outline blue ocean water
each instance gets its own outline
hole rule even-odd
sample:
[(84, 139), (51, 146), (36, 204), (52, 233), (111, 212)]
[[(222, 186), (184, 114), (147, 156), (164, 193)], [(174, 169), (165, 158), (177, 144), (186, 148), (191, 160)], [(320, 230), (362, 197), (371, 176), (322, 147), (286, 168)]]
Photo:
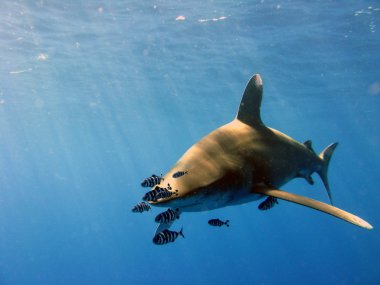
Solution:
[[(0, 1), (0, 284), (360, 284), (380, 284), (379, 197), (377, 182), (380, 172), (380, 4), (376, 1), (186, 1), (27, 1)], [(332, 142), (340, 142), (330, 165), (329, 176), (335, 205), (368, 220), (375, 228), (368, 231), (316, 211), (284, 201), (269, 211), (259, 211), (254, 203), (207, 212), (183, 214), (173, 227), (177, 231), (183, 225), (185, 238), (163, 247), (152, 244), (155, 227), (154, 217), (160, 209), (138, 215), (130, 211), (145, 192), (139, 185), (142, 180), (153, 173), (165, 173), (190, 146), (209, 132), (233, 119), (246, 83), (253, 73), (260, 73), (264, 83), (262, 116), (265, 123), (301, 141), (311, 139), (317, 152)], [(316, 185), (310, 186), (303, 180), (295, 180), (284, 186), (285, 190), (328, 202), (327, 194), (320, 180), (315, 176)], [(212, 228), (206, 222), (214, 217), (231, 220), (230, 228)]]

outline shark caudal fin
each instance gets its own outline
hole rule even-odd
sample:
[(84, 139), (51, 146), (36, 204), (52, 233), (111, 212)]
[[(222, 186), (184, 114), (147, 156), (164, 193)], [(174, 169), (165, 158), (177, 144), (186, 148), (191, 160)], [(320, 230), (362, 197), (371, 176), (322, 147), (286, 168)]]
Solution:
[(333, 143), (326, 147), (319, 155), (322, 161), (322, 168), (318, 171), (317, 172), (319, 175), (327, 191), (330, 201), (331, 204), (333, 204), (333, 201), (328, 181), (328, 176), (327, 176), (330, 159), (331, 159), (332, 155), (338, 144), (339, 143)]
[(244, 92), (239, 108), (236, 118), (242, 122), (253, 127), (255, 126), (262, 125), (260, 113), (260, 108), (262, 99), (263, 87), (262, 80), (259, 74), (255, 74), (249, 81)]

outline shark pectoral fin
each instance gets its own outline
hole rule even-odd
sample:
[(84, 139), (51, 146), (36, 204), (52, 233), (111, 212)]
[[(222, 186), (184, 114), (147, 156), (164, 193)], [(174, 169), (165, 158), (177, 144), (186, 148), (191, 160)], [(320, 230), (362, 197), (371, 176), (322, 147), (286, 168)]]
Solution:
[(173, 223), (173, 220), (172, 222), (166, 223), (160, 223), (157, 227), (154, 235), (156, 235), (165, 230), (170, 228)]
[(295, 203), (318, 210), (336, 217), (363, 228), (368, 229), (373, 229), (372, 225), (365, 221), (359, 217), (338, 208), (325, 203), (302, 196), (290, 193), (285, 191), (274, 189), (267, 188), (263, 187), (257, 187), (259, 188), (254, 188), (252, 192), (274, 197), (291, 202)]

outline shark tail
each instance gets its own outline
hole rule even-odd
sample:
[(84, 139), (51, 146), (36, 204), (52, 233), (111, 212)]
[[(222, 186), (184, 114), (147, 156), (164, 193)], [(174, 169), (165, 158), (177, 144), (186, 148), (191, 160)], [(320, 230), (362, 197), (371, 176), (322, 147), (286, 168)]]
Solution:
[(319, 175), (327, 191), (330, 201), (330, 202), (333, 206), (333, 201), (328, 181), (328, 176), (327, 176), (330, 159), (331, 159), (332, 155), (338, 144), (339, 143), (332, 143), (323, 150), (319, 155), (319, 156), (322, 161), (322, 165), (321, 169), (317, 172)]

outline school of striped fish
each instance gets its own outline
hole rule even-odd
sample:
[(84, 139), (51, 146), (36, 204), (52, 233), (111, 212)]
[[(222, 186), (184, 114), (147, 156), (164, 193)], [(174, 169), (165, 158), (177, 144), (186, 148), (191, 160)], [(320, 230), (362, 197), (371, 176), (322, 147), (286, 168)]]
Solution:
[[(177, 194), (178, 190), (173, 190), (170, 184), (169, 184), (164, 188), (157, 186), (165, 179), (161, 176), (153, 174), (141, 182), (141, 186), (145, 188), (149, 187), (153, 190), (148, 191), (142, 198), (143, 202), (138, 203), (132, 208), (132, 212), (137, 213), (149, 212), (151, 208), (147, 201), (157, 201), (158, 199), (170, 197)], [(180, 231), (173, 231), (166, 229), (155, 234), (153, 238), (153, 243), (157, 245), (163, 245), (175, 242), (178, 237), (180, 236), (184, 238), (183, 229), (182, 227)], [(180, 213), (179, 209), (173, 209), (169, 208), (155, 217), (155, 222), (161, 224), (169, 224), (180, 218)], [(269, 196), (258, 207), (258, 209), (264, 211), (273, 208), (278, 202), (277, 198)], [(215, 227), (220, 227), (224, 226), (229, 227), (229, 220), (223, 221), (217, 218), (208, 220), (208, 225)], [(179, 178), (188, 174), (188, 171), (177, 171), (171, 176), (174, 178)]]
[[(173, 190), (170, 184), (167, 184), (167, 187), (163, 188), (158, 186), (157, 185), (164, 181), (164, 177), (153, 174), (151, 176), (145, 179), (141, 183), (141, 187), (149, 187), (153, 190), (148, 191), (142, 198), (143, 202), (138, 203), (132, 208), (132, 212), (137, 213), (147, 212), (151, 209), (150, 205), (145, 202), (147, 201), (157, 201), (158, 199), (170, 197), (177, 194), (178, 190)], [(184, 239), (183, 228), (177, 232), (166, 229), (156, 234), (153, 238), (153, 243), (157, 245), (162, 245), (174, 242), (178, 237), (178, 236), (182, 236)], [(177, 219), (179, 219), (180, 215), (179, 209), (170, 209), (169, 209), (159, 214), (155, 217), (155, 222), (162, 224), (166, 224), (174, 222)], [(173, 175), (174, 178), (178, 178), (188, 173), (185, 171), (179, 171)]]
[[(177, 194), (178, 190), (174, 190), (169, 183), (165, 188), (157, 186), (165, 179), (161, 176), (153, 174), (141, 182), (141, 186), (145, 188), (149, 187), (152, 189), (144, 194), (142, 198), (143, 201), (135, 205), (131, 210), (133, 213), (141, 213), (150, 211), (151, 209), (150, 205), (145, 202), (156, 201), (159, 199), (170, 197)], [(157, 245), (163, 245), (175, 242), (180, 235), (184, 239), (183, 228), (179, 231), (173, 231), (165, 229), (155, 234), (152, 241)], [(170, 208), (165, 211), (160, 213), (155, 217), (154, 222), (161, 224), (170, 224), (180, 218), (180, 213), (179, 209), (172, 209)], [(257, 208), (261, 210), (268, 210), (274, 207), (278, 202), (276, 197), (268, 197)], [(208, 225), (215, 227), (230, 226), (230, 221), (228, 220), (223, 221), (217, 218), (208, 220)], [(176, 171), (172, 176), (174, 178), (179, 178), (188, 174), (188, 171)]]
[[(161, 176), (153, 174), (141, 182), (141, 186), (145, 188), (149, 187), (153, 190), (148, 191), (142, 198), (143, 202), (138, 203), (132, 208), (132, 212), (137, 213), (149, 212), (151, 208), (147, 201), (157, 201), (158, 199), (170, 197), (177, 194), (178, 190), (173, 190), (170, 184), (169, 184), (164, 188), (157, 186), (165, 179)], [(153, 238), (153, 243), (157, 245), (163, 245), (175, 242), (178, 237), (180, 236), (184, 238), (183, 229), (182, 227), (180, 231), (173, 231), (166, 229), (155, 234)], [(179, 209), (173, 209), (169, 208), (155, 217), (155, 222), (161, 224), (169, 224), (180, 218), (180, 213)], [(277, 198), (269, 196), (258, 206), (258, 209), (264, 211), (273, 208), (278, 202)], [(220, 227), (224, 226), (229, 227), (229, 220), (223, 221), (217, 218), (208, 220), (208, 225), (215, 227)], [(174, 178), (179, 178), (188, 174), (188, 171), (177, 171), (171, 176)]]

